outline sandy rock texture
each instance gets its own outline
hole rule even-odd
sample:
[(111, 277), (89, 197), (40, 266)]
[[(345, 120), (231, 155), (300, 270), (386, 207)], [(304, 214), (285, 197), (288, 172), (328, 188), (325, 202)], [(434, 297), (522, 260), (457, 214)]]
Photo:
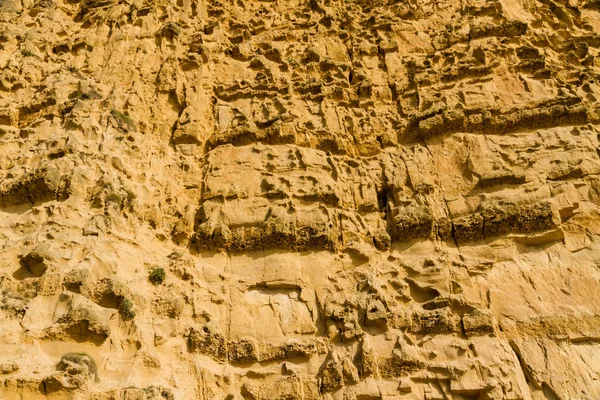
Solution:
[(600, 2), (591, 0), (0, 0), (0, 399), (180, 400), (600, 400)]

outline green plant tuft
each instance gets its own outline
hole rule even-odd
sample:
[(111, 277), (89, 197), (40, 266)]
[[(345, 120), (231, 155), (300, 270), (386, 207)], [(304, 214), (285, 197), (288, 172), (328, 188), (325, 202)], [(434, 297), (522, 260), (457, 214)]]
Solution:
[(156, 285), (163, 283), (166, 277), (166, 272), (164, 268), (160, 267), (155, 267), (150, 271), (149, 278), (150, 282)]
[(119, 306), (119, 310), (123, 316), (127, 319), (131, 319), (135, 317), (136, 313), (132, 310), (133, 304), (133, 303), (130, 299), (124, 298), (120, 302)]
[(126, 127), (128, 129), (126, 130), (136, 131), (136, 125), (134, 120), (130, 117), (124, 113), (118, 110), (114, 109), (112, 109), (110, 113), (117, 121), (122, 127)]
[(95, 362), (92, 357), (85, 353), (70, 352), (65, 354), (61, 358), (61, 364), (63, 364), (67, 361), (75, 363), (81, 365), (87, 365), (91, 373), (95, 376), (97, 376), (97, 367)]
[(121, 196), (118, 193), (114, 192), (110, 192), (106, 198), (106, 202), (108, 203), (110, 202), (115, 203), (120, 206), (121, 206), (123, 200)]

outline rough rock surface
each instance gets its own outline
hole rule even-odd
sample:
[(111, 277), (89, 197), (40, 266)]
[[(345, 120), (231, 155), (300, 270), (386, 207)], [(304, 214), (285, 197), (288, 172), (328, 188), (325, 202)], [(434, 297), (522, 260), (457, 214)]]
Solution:
[(600, 3), (596, 0), (234, 0), (0, 0), (0, 399), (403, 400), (513, 400), (600, 399)]

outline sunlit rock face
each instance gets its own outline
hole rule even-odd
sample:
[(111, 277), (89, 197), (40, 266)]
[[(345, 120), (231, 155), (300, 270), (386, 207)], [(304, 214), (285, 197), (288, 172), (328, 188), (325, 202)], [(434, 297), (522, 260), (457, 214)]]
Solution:
[(600, 5), (592, 0), (405, 1), (113, 0), (0, 0), (0, 399), (198, 400), (591, 400), (600, 399), (600, 84)]

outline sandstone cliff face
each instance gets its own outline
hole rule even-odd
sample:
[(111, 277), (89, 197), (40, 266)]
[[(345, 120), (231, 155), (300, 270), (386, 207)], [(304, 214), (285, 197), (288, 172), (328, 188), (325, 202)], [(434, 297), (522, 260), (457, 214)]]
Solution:
[(593, 0), (442, 0), (438, 1), (328, 0), (267, 1), (251, 0), (0, 0), (0, 399), (196, 399), (295, 400), (514, 399), (600, 399), (600, 58), (600, 4)]

